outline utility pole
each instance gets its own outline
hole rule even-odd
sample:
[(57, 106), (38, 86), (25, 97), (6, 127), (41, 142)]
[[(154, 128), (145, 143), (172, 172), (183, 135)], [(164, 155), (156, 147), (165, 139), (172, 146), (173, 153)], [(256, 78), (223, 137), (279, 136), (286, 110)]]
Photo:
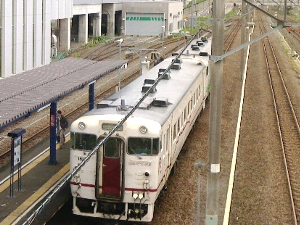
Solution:
[(142, 74), (142, 63), (143, 51), (149, 52), (150, 51), (157, 51), (157, 49), (145, 49), (133, 48), (129, 48), (129, 50), (137, 52), (138, 51), (140, 51), (139, 56), (140, 64), (139, 62), (140, 66), (140, 77)]
[[(241, 45), (243, 45), (246, 41), (246, 37), (245, 30), (247, 25), (246, 16), (246, 4), (243, 0), (242, 2), (242, 19), (241, 40)], [(245, 48), (241, 49), (241, 60), (240, 64), (241, 74), (241, 80), (243, 80), (243, 76), (245, 67)]]
[(193, 31), (194, 25), (194, 10), (195, 2), (194, 1), (196, 0), (192, 0), (191, 3), (192, 3), (191, 8), (191, 27)]
[(298, 7), (297, 5), (298, 11), (298, 17), (300, 17), (300, 13), (299, 8), (300, 7), (299, 4), (299, 0), (298, 1)]
[[(116, 41), (119, 43), (119, 52), (120, 62), (122, 59), (122, 46), (123, 40), (122, 38)], [(118, 91), (122, 90), (121, 89), (121, 68), (119, 68), (118, 83)]]
[(163, 24), (162, 29), (162, 56), (164, 59), (164, 39), (165, 31), (165, 27)]
[[(219, 185), (220, 163), (221, 129), (222, 100), (222, 91), (223, 69), (223, 60), (219, 60), (214, 63), (210, 61), (211, 65), (211, 82), (210, 105), (209, 142), (209, 154), (207, 184), (206, 213), (206, 217), (205, 221), (206, 225), (218, 225), (218, 211)], [(223, 55), (224, 37), (225, 0), (213, 0), (213, 21), (212, 44), (212, 53), (211, 58), (217, 57)]]

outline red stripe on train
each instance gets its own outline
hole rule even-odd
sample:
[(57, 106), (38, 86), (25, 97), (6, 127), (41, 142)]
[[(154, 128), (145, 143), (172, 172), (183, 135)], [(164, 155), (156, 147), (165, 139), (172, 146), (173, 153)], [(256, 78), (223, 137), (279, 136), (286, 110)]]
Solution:
[[(151, 189), (147, 190), (145, 189), (129, 188), (125, 188), (125, 191), (142, 191), (155, 192), (158, 190), (156, 189)], [(70, 184), (75, 185), (79, 185), (84, 187), (88, 187), (95, 188), (95, 185), (93, 184), (77, 183), (75, 182), (70, 182)]]
[(95, 188), (95, 185), (93, 184), (77, 183), (75, 182), (70, 182), (70, 184), (75, 185), (79, 185), (85, 187), (90, 187)]
[(157, 192), (157, 189), (150, 189), (146, 190), (148, 189), (144, 189), (130, 188), (125, 188), (125, 191), (138, 191), (142, 192), (140, 191), (153, 192)]

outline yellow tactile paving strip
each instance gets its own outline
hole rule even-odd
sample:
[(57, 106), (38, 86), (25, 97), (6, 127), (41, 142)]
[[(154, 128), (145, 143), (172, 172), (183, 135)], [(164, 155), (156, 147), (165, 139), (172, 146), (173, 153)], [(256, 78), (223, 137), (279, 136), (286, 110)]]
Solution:
[(22, 204), (14, 211), (3, 220), (0, 224), (1, 225), (6, 225), (11, 224), (25, 211), (39, 198), (47, 191), (65, 174), (69, 171), (69, 163), (65, 166), (57, 173), (52, 177), (51, 177), (47, 183), (46, 183), (32, 195)]
[[(7, 216), (0, 224), (1, 225), (6, 225), (11, 224), (25, 211), (39, 198), (47, 191), (64, 175), (69, 171), (70, 166), (69, 162), (67, 165), (63, 167), (60, 171), (50, 178), (48, 182), (47, 182), (32, 195), (22, 204), (14, 211)], [(50, 152), (49, 151), (39, 157), (33, 162), (29, 164), (29, 165), (22, 169), (22, 176), (23, 176), (41, 162), (45, 159), (50, 156)], [(4, 191), (4, 190), (10, 186), (10, 180), (8, 180), (0, 186), (0, 192)], [(18, 174), (14, 174), (14, 180), (18, 180)], [(58, 144), (56, 145), (57, 149), (59, 149), (60, 145)], [(66, 141), (69, 141), (69, 136), (67, 136)]]

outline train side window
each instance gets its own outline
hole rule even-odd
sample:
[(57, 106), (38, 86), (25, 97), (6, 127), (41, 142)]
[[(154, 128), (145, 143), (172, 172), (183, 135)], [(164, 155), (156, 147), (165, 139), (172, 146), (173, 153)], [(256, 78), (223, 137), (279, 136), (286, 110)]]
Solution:
[(70, 132), (70, 142), (71, 150), (74, 149), (75, 145), (74, 143), (75, 141), (75, 133), (74, 132)]
[(192, 103), (192, 107), (196, 106), (195, 105), (195, 93), (193, 94)]
[(155, 138), (153, 139), (152, 154), (155, 155), (156, 155), (160, 152), (161, 146), (159, 138)]
[(159, 138), (143, 138), (135, 137), (132, 137), (128, 138), (128, 152), (129, 154), (152, 155), (158, 154), (161, 148)]
[(177, 129), (176, 128), (176, 122), (173, 127), (173, 140), (177, 139), (176, 138)]
[(92, 150), (96, 147), (97, 141), (96, 135), (90, 134), (80, 133), (76, 133), (72, 132), (71, 135), (71, 147), (72, 149), (83, 150)]
[(188, 106), (186, 106), (185, 109), (185, 115), (187, 121), (188, 115)]
[(163, 133), (162, 138), (162, 142), (163, 150), (167, 149), (166, 148), (166, 133)]
[(175, 123), (173, 129), (173, 140), (176, 140), (177, 132), (177, 123)]
[(166, 142), (166, 146), (165, 150), (167, 151), (167, 150), (170, 146), (170, 128), (168, 128), (167, 133)]
[(201, 98), (201, 93), (202, 95), (201, 90), (201, 86), (199, 86), (199, 98)]

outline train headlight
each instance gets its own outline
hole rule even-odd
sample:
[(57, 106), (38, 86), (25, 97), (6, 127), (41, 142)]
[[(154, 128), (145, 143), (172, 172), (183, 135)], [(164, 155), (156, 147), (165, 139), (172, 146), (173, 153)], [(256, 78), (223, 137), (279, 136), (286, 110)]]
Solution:
[(139, 129), (139, 131), (143, 134), (147, 133), (147, 128), (145, 126), (141, 126)]
[(139, 196), (138, 196), (140, 200), (144, 197), (144, 194), (143, 193), (139, 193)]
[(83, 129), (82, 130), (86, 128), (86, 126), (84, 122), (79, 122), (78, 125), (79, 129)]
[(133, 193), (133, 198), (136, 199), (137, 199), (138, 195), (137, 193)]

